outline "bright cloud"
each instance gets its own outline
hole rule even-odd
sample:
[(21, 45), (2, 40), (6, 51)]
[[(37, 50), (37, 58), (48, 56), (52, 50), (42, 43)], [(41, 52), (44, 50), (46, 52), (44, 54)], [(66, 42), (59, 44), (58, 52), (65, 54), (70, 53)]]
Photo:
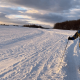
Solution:
[(29, 10), (28, 9), (27, 13), (39, 13), (39, 11), (37, 10), (31, 10), (33, 9)]

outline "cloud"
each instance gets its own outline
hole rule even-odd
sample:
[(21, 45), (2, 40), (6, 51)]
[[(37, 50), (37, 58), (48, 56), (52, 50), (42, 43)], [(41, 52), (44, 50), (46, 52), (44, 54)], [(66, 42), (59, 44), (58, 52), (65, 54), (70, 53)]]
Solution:
[(10, 14), (20, 14), (20, 12), (18, 11), (22, 11), (25, 12), (26, 10), (17, 10), (13, 8), (0, 7), (0, 12), (5, 13), (9, 15)]
[(9, 23), (20, 24), (35, 23), (36, 25), (36, 23), (44, 25), (42, 24), (50, 24), (50, 25), (55, 23), (64, 21), (68, 20), (79, 19), (80, 17), (80, 1), (78, 0), (0, 0), (0, 13), (1, 11), (0, 16), (1, 14), (0, 19), (0, 21), (9, 22), (7, 23), (11, 22)]
[(36, 20), (38, 20), (44, 22), (52, 23), (61, 22), (67, 19), (63, 16), (58, 14), (54, 14), (48, 13), (50, 14), (28, 14), (26, 15), (30, 16)]
[(28, 23), (27, 19), (26, 21), (24, 21), (21, 19), (11, 19), (5, 16), (7, 15), (3, 13), (0, 13), (0, 22), (2, 22), (10, 24), (18, 24), (22, 25)]
[[(68, 10), (68, 9), (72, 8), (72, 2), (73, 4), (74, 0), (2, 0), (1, 1), (5, 3), (3, 4), (12, 4), (25, 7), (37, 9), (42, 10), (50, 11), (55, 12), (59, 12), (64, 10)], [(75, 3), (74, 7), (76, 5)]]
[(33, 9), (29, 10), (28, 9), (27, 13), (39, 13), (39, 11), (37, 10), (33, 10), (35, 9), (31, 10)]
[(0, 18), (2, 18), (6, 15), (0, 12)]
[[(5, 19), (7, 23), (8, 22), (10, 21), (11, 23), (13, 21), (13, 23), (17, 23), (20, 24), (18, 23), (23, 24), (21, 23), (25, 24), (26, 24), (26, 19), (28, 24), (29, 23), (30, 23), (36, 21), (44, 22), (47, 23), (45, 22), (50, 23), (52, 24), (57, 22), (65, 20), (64, 19), (64, 17), (58, 14), (45, 13), (43, 12), (39, 13), (39, 11), (33, 9), (25, 10), (17, 10), (16, 8), (16, 10), (12, 8), (7, 8), (3, 7), (1, 8), (0, 6), (0, 11), (1, 11), (3, 16), (2, 16), (5, 22)], [(16, 21), (17, 18), (19, 20)], [(7, 18), (8, 19), (6, 19), (6, 18)], [(23, 21), (24, 21), (25, 22), (23, 22)], [(32, 22), (30, 22), (30, 21), (31, 21)], [(36, 22), (35, 23), (36, 25)], [(13, 19), (14, 19), (14, 20), (13, 20)], [(21, 21), (22, 21), (22, 22), (21, 22)]]

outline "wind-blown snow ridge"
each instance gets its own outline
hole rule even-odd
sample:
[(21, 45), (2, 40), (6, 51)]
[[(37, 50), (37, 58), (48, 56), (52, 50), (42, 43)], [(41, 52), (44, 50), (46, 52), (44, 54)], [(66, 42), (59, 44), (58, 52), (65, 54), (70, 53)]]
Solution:
[[(68, 36), (72, 35), (76, 32), (74, 31), (63, 30), (43, 29), (25, 28), (20, 27), (6, 26), (0, 26), (0, 80), (80, 80), (80, 56), (78, 46), (78, 39), (74, 41), (69, 41), (65, 54), (64, 51), (65, 47), (67, 43), (67, 40)], [(61, 61), (61, 59), (64, 52), (64, 56), (62, 62)], [(61, 64), (59, 63), (61, 62)], [(60, 68), (59, 66), (60, 64)]]

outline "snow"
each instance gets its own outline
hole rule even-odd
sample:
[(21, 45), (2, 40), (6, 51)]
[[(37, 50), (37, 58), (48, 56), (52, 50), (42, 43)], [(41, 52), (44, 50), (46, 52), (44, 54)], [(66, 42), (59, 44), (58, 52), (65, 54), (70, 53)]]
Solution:
[[(72, 36), (76, 31), (63, 30), (49, 29), (44, 29), (28, 28), (24, 27), (8, 26), (0, 26), (0, 80), (80, 80), (80, 57), (79, 44), (78, 39), (77, 39), (73, 41), (69, 41), (67, 40), (68, 36)], [(68, 41), (68, 44), (65, 52), (65, 49), (65, 48)]]

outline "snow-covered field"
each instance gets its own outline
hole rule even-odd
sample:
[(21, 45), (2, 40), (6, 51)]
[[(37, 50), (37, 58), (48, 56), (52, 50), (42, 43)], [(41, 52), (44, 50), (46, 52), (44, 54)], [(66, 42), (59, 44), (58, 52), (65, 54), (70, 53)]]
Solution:
[(0, 80), (80, 80), (80, 54), (78, 44), (78, 39), (77, 39), (74, 41), (69, 41), (68, 44), (67, 49), (68, 50), (64, 51), (68, 40), (67, 41), (68, 36), (72, 36), (76, 31), (61, 30), (45, 29), (27, 28), (23, 27), (5, 26), (0, 26)]

